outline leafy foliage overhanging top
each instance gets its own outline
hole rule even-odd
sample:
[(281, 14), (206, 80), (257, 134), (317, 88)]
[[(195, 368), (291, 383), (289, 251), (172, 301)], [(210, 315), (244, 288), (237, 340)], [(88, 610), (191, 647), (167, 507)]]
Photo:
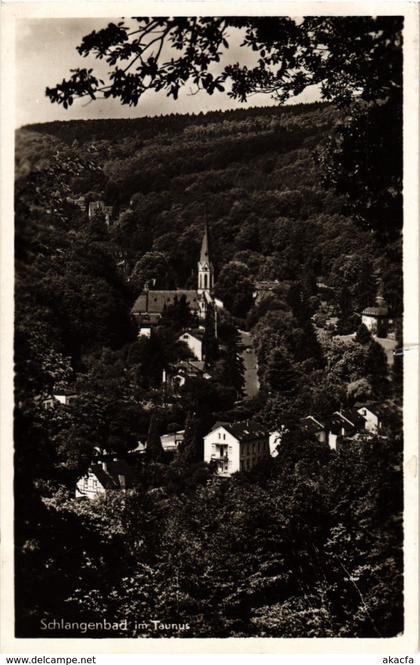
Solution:
[[(345, 105), (355, 96), (368, 102), (388, 99), (401, 94), (402, 80), (401, 17), (306, 17), (299, 22), (287, 17), (187, 17), (135, 18), (135, 29), (122, 21), (85, 36), (77, 50), (84, 57), (91, 55), (106, 61), (110, 68), (108, 81), (97, 78), (92, 69), (80, 68), (71, 70), (70, 78), (45, 91), (48, 97), (66, 108), (78, 97), (117, 98), (124, 104), (136, 105), (147, 90), (162, 91), (176, 100), (182, 87), (192, 83), (197, 91), (201, 89), (210, 94), (229, 86), (227, 94), (232, 98), (244, 101), (255, 92), (269, 93), (280, 102), (300, 93), (308, 86), (319, 84), (323, 98)], [(224, 51), (229, 48), (229, 40), (238, 30), (243, 38), (241, 46), (255, 53), (255, 65), (250, 67), (237, 63), (218, 66), (220, 72), (212, 75), (211, 68), (222, 60)]]

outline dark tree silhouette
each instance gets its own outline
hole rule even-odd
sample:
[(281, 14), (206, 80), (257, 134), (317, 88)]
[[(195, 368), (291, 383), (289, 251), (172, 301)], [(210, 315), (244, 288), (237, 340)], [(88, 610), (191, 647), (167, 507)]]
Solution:
[(368, 344), (372, 341), (372, 337), (369, 331), (366, 326), (362, 323), (356, 332), (355, 341), (361, 344)]
[(150, 420), (148, 435), (147, 440), (146, 453), (148, 459), (155, 462), (161, 462), (164, 456), (164, 451), (162, 445), (160, 437), (161, 431), (161, 420), (159, 414), (155, 412), (152, 416)]

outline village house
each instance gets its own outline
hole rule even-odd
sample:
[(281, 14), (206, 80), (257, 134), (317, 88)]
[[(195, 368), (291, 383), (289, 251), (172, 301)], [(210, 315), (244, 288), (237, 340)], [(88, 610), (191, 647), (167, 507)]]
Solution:
[(329, 425), (328, 442), (331, 449), (336, 449), (338, 441), (343, 437), (352, 438), (365, 428), (365, 419), (358, 413), (356, 409), (342, 409), (342, 410), (334, 412), (329, 420)]
[(310, 415), (301, 419), (300, 424), (303, 431), (313, 436), (321, 443), (328, 443), (330, 449), (335, 450), (339, 441), (344, 437), (351, 438), (355, 436), (361, 431), (365, 429), (366, 422), (362, 414), (355, 409), (341, 409), (340, 411), (336, 411), (328, 418), (322, 419), (317, 416)]
[(200, 378), (208, 380), (211, 376), (206, 369), (205, 362), (203, 361), (191, 359), (187, 359), (178, 362), (172, 372), (168, 373), (167, 381), (171, 388), (176, 391), (186, 383), (187, 378)]
[(105, 457), (99, 462), (92, 464), (88, 472), (77, 481), (75, 494), (76, 498), (87, 497), (85, 498), (94, 499), (110, 490), (116, 490), (125, 491), (131, 488), (135, 485), (135, 474), (133, 469), (126, 460)]
[(169, 452), (173, 453), (176, 452), (180, 444), (183, 440), (185, 431), (184, 429), (168, 433), (161, 435), (160, 439), (161, 441), (162, 447), (165, 452)]
[(189, 330), (184, 332), (179, 338), (179, 340), (185, 342), (198, 361), (204, 361), (203, 342), (204, 334), (202, 330)]
[(112, 221), (113, 210), (113, 206), (106, 205), (102, 200), (90, 202), (88, 208), (88, 216), (89, 220), (93, 219), (97, 213), (101, 213), (104, 215), (106, 224), (109, 226)]
[(83, 212), (85, 212), (86, 208), (86, 200), (84, 196), (81, 196), (77, 198), (69, 197), (66, 198), (67, 202), (72, 204), (78, 207)]
[(53, 390), (50, 396), (44, 399), (42, 403), (45, 408), (52, 408), (56, 405), (61, 404), (66, 406), (74, 402), (77, 398), (77, 394), (74, 389), (66, 387), (62, 388), (58, 388)]
[(327, 424), (323, 422), (317, 417), (310, 415), (301, 419), (300, 423), (303, 430), (307, 433), (315, 437), (319, 441), (324, 443), (328, 442), (329, 433)]
[(373, 433), (380, 431), (383, 425), (384, 421), (387, 418), (388, 412), (382, 405), (370, 404), (358, 408), (358, 413), (364, 418), (365, 422), (365, 429), (370, 432)]
[(240, 471), (247, 471), (254, 467), (259, 461), (270, 455), (269, 434), (259, 425), (246, 421), (233, 423), (216, 422), (212, 429), (204, 438), (204, 462), (216, 464), (218, 476), (229, 477), (234, 473)]
[(384, 306), (376, 306), (374, 307), (368, 307), (363, 310), (361, 315), (362, 319), (361, 321), (366, 327), (370, 333), (379, 337), (384, 338), (388, 336), (388, 316), (389, 318), (388, 308)]
[(279, 285), (279, 281), (277, 280), (271, 281), (266, 280), (262, 281), (256, 281), (254, 285), (253, 297), (257, 305), (263, 297), (273, 292)]

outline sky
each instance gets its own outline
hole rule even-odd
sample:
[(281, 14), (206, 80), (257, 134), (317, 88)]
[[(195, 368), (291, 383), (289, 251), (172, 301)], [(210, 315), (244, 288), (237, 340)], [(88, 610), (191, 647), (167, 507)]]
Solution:
[[(84, 100), (75, 100), (73, 106), (66, 110), (57, 104), (52, 104), (45, 95), (45, 87), (52, 87), (68, 76), (70, 68), (83, 67), (93, 67), (95, 74), (103, 77), (109, 69), (105, 62), (90, 58), (83, 58), (75, 51), (85, 34), (106, 26), (109, 21), (120, 21), (120, 17), (108, 18), (20, 19), (17, 26), (16, 55), (16, 127), (26, 124), (59, 120), (102, 118), (128, 118), (175, 113), (193, 113), (276, 104), (268, 95), (258, 94), (252, 96), (246, 104), (232, 100), (225, 93), (217, 92), (210, 96), (204, 92), (192, 96), (188, 85), (180, 94), (178, 100), (169, 99), (164, 92), (158, 93), (150, 91), (141, 98), (137, 107), (124, 106), (117, 100), (110, 99), (91, 102)], [(228, 61), (252, 65), (250, 49), (240, 48), (241, 36), (239, 31), (232, 30), (230, 37), (230, 47), (223, 60), (223, 67)], [(317, 89), (309, 89), (294, 99), (292, 103), (317, 101), (319, 97)]]

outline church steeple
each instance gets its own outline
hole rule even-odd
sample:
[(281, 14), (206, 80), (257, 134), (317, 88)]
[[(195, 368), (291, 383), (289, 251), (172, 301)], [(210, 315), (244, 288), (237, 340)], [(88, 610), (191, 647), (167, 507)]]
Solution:
[(201, 247), (200, 255), (200, 259), (198, 263), (198, 293), (201, 294), (205, 293), (209, 295), (213, 288), (214, 282), (214, 275), (213, 266), (211, 261), (210, 248), (210, 242), (208, 224), (206, 221)]

